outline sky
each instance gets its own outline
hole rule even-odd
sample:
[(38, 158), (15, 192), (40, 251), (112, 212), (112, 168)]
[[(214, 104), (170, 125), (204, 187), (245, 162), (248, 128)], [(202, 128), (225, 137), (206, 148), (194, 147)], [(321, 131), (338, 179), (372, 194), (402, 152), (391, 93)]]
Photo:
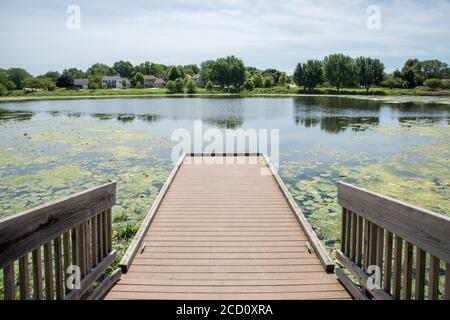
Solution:
[[(0, 68), (21, 67), (35, 75), (42, 74), (49, 70), (59, 70), (72, 67), (86, 69), (97, 61), (111, 65), (117, 60), (127, 60), (135, 64), (148, 61), (170, 65), (199, 64), (203, 61), (233, 54), (241, 58), (247, 66), (253, 66), (261, 69), (275, 68), (292, 73), (297, 63), (312, 59), (321, 59), (331, 53), (344, 53), (354, 57), (363, 55), (379, 58), (384, 62), (387, 71), (392, 71), (402, 66), (407, 58), (438, 59), (450, 63), (450, 0), (360, 0), (178, 0), (129, 0), (125, 1), (83, 0), (38, 0), (0, 0)], [(67, 11), (70, 5), (75, 5), (80, 11), (79, 17)]]

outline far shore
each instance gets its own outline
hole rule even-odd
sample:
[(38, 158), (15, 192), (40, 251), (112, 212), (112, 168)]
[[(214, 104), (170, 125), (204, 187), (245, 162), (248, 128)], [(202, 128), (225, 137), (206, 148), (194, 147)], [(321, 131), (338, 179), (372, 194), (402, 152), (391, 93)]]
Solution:
[(0, 97), (0, 103), (38, 101), (69, 100), (104, 99), (154, 98), (239, 98), (270, 98), (309, 97), (331, 97), (348, 98), (364, 100), (379, 101), (389, 103), (429, 103), (450, 105), (450, 94), (443, 96), (407, 95), (367, 95), (345, 94), (320, 94), (298, 93), (253, 93), (249, 94), (241, 93), (207, 93), (185, 94), (147, 93), (143, 94), (128, 94), (123, 94), (86, 95), (57, 95), (53, 96), (49, 95), (41, 96), (34, 95), (24, 96), (14, 96)]

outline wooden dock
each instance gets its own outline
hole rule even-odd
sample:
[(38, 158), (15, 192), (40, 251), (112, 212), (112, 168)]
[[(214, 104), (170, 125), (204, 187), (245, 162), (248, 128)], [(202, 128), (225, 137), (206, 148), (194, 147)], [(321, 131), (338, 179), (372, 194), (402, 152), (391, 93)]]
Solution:
[[(161, 190), (117, 269), (105, 277), (105, 273), (116, 258), (113, 242), (112, 210), (116, 200), (116, 186), (114, 182), (61, 199), (0, 220), (0, 300), (111, 299), (237, 300), (358, 299), (450, 300), (450, 218), (376, 193), (343, 183), (337, 183), (337, 199), (342, 208), (341, 249), (336, 251), (337, 268), (266, 156), (258, 154), (221, 156), (189, 155), (180, 159)], [(374, 269), (379, 277), (373, 277)]]
[(333, 274), (334, 264), (276, 173), (264, 155), (246, 156), (190, 156), (184, 157), (174, 170), (144, 222), (134, 241), (121, 263), (123, 273), (120, 279), (107, 295), (105, 299), (206, 299), (210, 300), (225, 299), (248, 299), (252, 300), (267, 299), (279, 300), (316, 299), (351, 299), (349, 295)]

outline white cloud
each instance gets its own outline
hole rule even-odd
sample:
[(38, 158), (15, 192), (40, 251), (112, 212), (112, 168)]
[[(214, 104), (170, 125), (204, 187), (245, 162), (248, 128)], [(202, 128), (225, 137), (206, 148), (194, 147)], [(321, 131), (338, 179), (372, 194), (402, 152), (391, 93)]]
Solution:
[[(243, 57), (246, 63), (260, 67), (276, 67), (291, 71), (298, 61), (308, 58), (321, 58), (326, 54), (339, 51), (353, 55), (372, 55), (382, 58), (391, 69), (402, 60), (412, 56), (448, 59), (450, 55), (450, 23), (448, 17), (450, 13), (450, 2), (445, 0), (419, 1), (398, 0), (390, 1), (359, 1), (295, 0), (275, 1), (261, 0), (203, 1), (197, 0), (147, 1), (139, 0), (120, 3), (78, 1), (82, 12), (82, 31), (70, 31), (65, 29), (65, 8), (62, 4), (46, 0), (43, 4), (30, 3), (24, 11), (20, 4), (11, 5), (1, 4), (0, 41), (2, 45), (0, 52), (1, 66), (22, 65), (35, 72), (71, 66), (85, 67), (98, 61), (112, 62), (119, 59), (128, 59), (135, 63), (148, 60), (166, 63), (198, 63), (207, 58), (231, 54)], [(376, 31), (366, 29), (367, 7), (372, 4), (380, 5), (382, 12), (382, 30)]]

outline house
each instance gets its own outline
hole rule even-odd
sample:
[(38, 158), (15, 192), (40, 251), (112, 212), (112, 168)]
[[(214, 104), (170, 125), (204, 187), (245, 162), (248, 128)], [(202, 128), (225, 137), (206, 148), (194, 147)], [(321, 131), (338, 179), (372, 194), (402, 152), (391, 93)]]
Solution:
[(106, 76), (102, 77), (102, 88), (115, 89), (123, 89), (129, 86), (129, 81), (125, 78), (120, 77), (122, 76)]
[(192, 76), (192, 80), (194, 80), (195, 81), (197, 86), (200, 87), (204, 87), (205, 85), (204, 81), (200, 74), (196, 74)]
[(156, 77), (152, 75), (145, 75), (144, 78), (144, 86), (147, 88), (161, 88), (165, 86), (166, 82), (161, 78)]
[(73, 88), (76, 89), (88, 89), (89, 87), (89, 80), (87, 79), (74, 79), (74, 84)]

